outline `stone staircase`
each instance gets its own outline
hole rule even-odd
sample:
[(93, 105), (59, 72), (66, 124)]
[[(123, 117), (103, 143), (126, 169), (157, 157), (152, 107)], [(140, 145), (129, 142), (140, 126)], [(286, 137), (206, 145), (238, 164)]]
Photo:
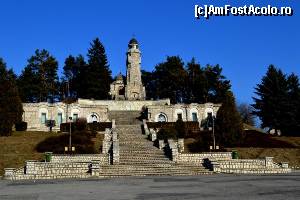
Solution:
[(128, 125), (141, 123), (140, 122), (139, 118), (141, 114), (141, 111), (109, 111), (109, 118), (110, 120), (115, 119), (116, 121), (116, 125)]
[(207, 174), (211, 174), (211, 172), (203, 167), (190, 164), (187, 163), (183, 164), (177, 164), (167, 158), (164, 154), (164, 152), (153, 146), (153, 142), (147, 140), (145, 135), (143, 135), (140, 123), (136, 122), (135, 124), (129, 120), (132, 123), (129, 125), (123, 124), (124, 122), (122, 119), (121, 123), (116, 120), (117, 128), (117, 132), (119, 136), (120, 157), (119, 164), (104, 166), (103, 165), (100, 172), (100, 176), (107, 177), (130, 176), (158, 176), (169, 175), (173, 176), (180, 175), (190, 175)]

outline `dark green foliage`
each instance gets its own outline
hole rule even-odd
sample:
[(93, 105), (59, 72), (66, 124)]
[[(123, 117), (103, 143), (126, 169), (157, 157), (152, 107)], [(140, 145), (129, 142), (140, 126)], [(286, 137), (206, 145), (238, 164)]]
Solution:
[(297, 147), (288, 142), (283, 141), (275, 139), (278, 137), (274, 137), (269, 134), (260, 133), (255, 131), (246, 131), (244, 139), (242, 144), (238, 145), (241, 147), (254, 148), (295, 148)]
[(112, 80), (111, 73), (108, 63), (104, 47), (98, 38), (97, 38), (91, 43), (91, 47), (88, 51), (88, 66), (84, 68), (84, 69), (80, 71), (80, 76), (81, 84), (78, 90), (78, 96), (82, 98), (86, 98), (91, 99), (89, 98), (100, 99), (108, 99), (109, 96), (110, 84)]
[[(112, 123), (110, 122), (102, 122), (86, 123), (78, 121), (79, 122), (73, 122), (71, 123), (71, 127), (72, 131), (77, 131), (75, 130), (82, 131), (80, 130), (97, 131), (105, 131), (106, 128), (110, 128), (112, 127)], [(70, 123), (61, 123), (60, 126), (60, 131), (65, 132), (69, 132), (70, 128)]]
[(18, 84), (22, 99), (23, 102), (37, 102), (48, 101), (53, 102), (58, 96), (58, 84), (59, 84), (57, 72), (58, 68), (58, 64), (55, 58), (49, 54), (49, 52), (44, 49), (42, 50), (37, 49), (32, 57), (29, 58), (27, 65), (20, 76), (18, 80)]
[[(147, 122), (148, 129), (149, 128), (158, 129), (165, 128), (163, 129), (173, 128), (177, 126), (182, 126), (180, 121), (179, 123), (177, 122)], [(183, 122), (183, 124), (184, 128), (179, 128), (184, 130), (185, 134), (190, 134), (191, 132), (195, 132), (200, 131), (199, 127), (199, 123), (197, 122), (190, 121), (188, 122)], [(181, 132), (183, 132), (182, 130)]]
[(232, 93), (233, 92), (227, 92), (225, 96), (225, 98), (219, 110), (218, 110), (215, 122), (215, 127), (216, 145), (218, 145), (228, 147), (237, 146), (241, 143), (243, 142), (243, 129), (242, 120), (240, 115), (237, 110), (234, 97)]
[(11, 135), (13, 125), (22, 121), (23, 108), (16, 83), (16, 76), (12, 70), (7, 70), (5, 62), (0, 57), (0, 136), (7, 136)]
[(160, 129), (157, 133), (157, 139), (160, 140), (164, 140), (166, 143), (168, 139), (177, 139), (177, 132), (175, 128), (174, 127), (170, 127), (168, 128), (164, 128)]
[[(64, 153), (64, 147), (68, 146), (69, 144), (69, 134), (62, 134), (64, 135), (50, 137), (46, 139), (38, 144), (37, 143), (36, 150), (39, 152), (50, 152), (48, 151), (55, 153)], [(95, 143), (91, 140), (92, 138), (89, 132), (85, 131), (75, 131), (72, 135), (72, 146), (74, 146), (76, 150), (76, 153), (84, 153), (82, 154), (89, 153), (95, 153), (94, 144)]]
[[(197, 135), (193, 137), (195, 140), (195, 141), (189, 144), (188, 143), (188, 148), (190, 152), (206, 152), (210, 151), (210, 146), (213, 146), (213, 142), (212, 133), (213, 132), (205, 130), (207, 131), (201, 131), (197, 132)], [(220, 150), (222, 149), (224, 152), (224, 150), (221, 145)]]
[(179, 56), (172, 56), (166, 58), (168, 59), (164, 62), (159, 64), (155, 67), (154, 75), (156, 79), (156, 92), (157, 97), (161, 99), (164, 98), (170, 98), (171, 102), (174, 103), (179, 102), (183, 102), (186, 98), (187, 74), (184, 68), (184, 64)]
[(214, 66), (208, 65), (203, 68), (193, 59), (185, 66), (180, 57), (178, 56), (169, 56), (166, 61), (158, 64), (153, 72), (142, 71), (142, 79), (145, 86), (148, 99), (155, 99), (170, 98), (172, 103), (201, 103), (212, 102), (219, 103), (223, 101), (226, 93), (231, 88), (230, 81), (225, 78), (222, 74), (222, 68), (218, 65)]
[(200, 65), (201, 64), (196, 63), (195, 59), (194, 58), (187, 64), (188, 80), (188, 93), (190, 97), (189, 101), (192, 102), (207, 102), (208, 98), (208, 82), (206, 79), (206, 77), (203, 70)]
[(300, 129), (300, 108), (299, 104), (300, 100), (300, 92), (299, 81), (297, 76), (293, 74), (289, 76), (285, 75), (280, 69), (276, 69), (273, 65), (270, 65), (266, 74), (262, 79), (261, 83), (257, 85), (255, 94), (258, 96), (253, 98), (255, 102), (253, 106), (255, 109), (254, 114), (258, 116), (262, 122), (261, 126), (264, 128), (275, 129), (275, 131), (281, 130), (282, 133), (286, 135), (299, 135)]
[(19, 122), (15, 124), (15, 127), (16, 131), (26, 131), (27, 129), (27, 122), (21, 121), (23, 122)]
[(183, 138), (187, 135), (188, 129), (186, 129), (185, 124), (182, 120), (177, 120), (175, 124), (175, 129), (177, 133), (178, 134), (176, 134), (178, 138)]
[(149, 129), (150, 128), (154, 128), (159, 129), (157, 136), (158, 139), (165, 139), (163, 140), (171, 139), (184, 138), (188, 138), (192, 136), (195, 133), (200, 131), (198, 122), (183, 122), (182, 120), (178, 120), (178, 121), (172, 123), (168, 123), (154, 122), (147, 123)]
[(154, 99), (156, 96), (157, 89), (155, 83), (156, 83), (155, 78), (153, 73), (145, 71), (146, 70), (141, 70), (141, 75), (142, 81), (146, 91), (147, 99), (152, 99), (150, 98)]
[(76, 99), (79, 95), (83, 95), (85, 91), (85, 88), (81, 87), (85, 84), (85, 79), (86, 81), (88, 77), (86, 75), (88, 66), (87, 65), (82, 55), (77, 56), (76, 58), (71, 55), (67, 58), (66, 57), (65, 64), (63, 70), (63, 75), (64, 73), (62, 84), (63, 82), (63, 86), (64, 98), (66, 97)]

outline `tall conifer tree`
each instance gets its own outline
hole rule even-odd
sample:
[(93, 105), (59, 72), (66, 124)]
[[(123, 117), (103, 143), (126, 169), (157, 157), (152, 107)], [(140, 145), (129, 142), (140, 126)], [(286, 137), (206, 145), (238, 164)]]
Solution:
[(7, 136), (11, 135), (12, 131), (12, 126), (16, 123), (20, 122), (22, 119), (23, 109), (20, 97), (19, 96), (18, 89), (16, 83), (16, 76), (12, 70), (7, 70), (5, 62), (0, 58), (0, 113), (0, 136)]
[(88, 57), (88, 65), (87, 69), (83, 71), (84, 73), (82, 79), (84, 80), (84, 84), (83, 85), (85, 89), (81, 96), (83, 98), (106, 99), (108, 99), (109, 96), (110, 84), (112, 80), (111, 73), (107, 59), (104, 46), (102, 44), (99, 39), (100, 38), (96, 38), (92, 43), (87, 55)]

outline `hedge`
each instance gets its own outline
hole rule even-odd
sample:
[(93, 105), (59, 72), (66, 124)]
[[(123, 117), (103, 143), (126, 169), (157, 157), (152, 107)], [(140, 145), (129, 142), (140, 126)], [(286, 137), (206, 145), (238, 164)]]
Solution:
[[(71, 124), (71, 128), (72, 132), (77, 130), (79, 131), (83, 130), (94, 131), (105, 131), (106, 128), (110, 128), (112, 127), (112, 123), (110, 122), (96, 122), (90, 123), (76, 122), (72, 122)], [(69, 132), (70, 128), (70, 123), (62, 123), (60, 126), (60, 131), (65, 132)]]
[(21, 121), (23, 122), (16, 123), (15, 126), (16, 131), (26, 131), (27, 129), (27, 122)]
[[(176, 122), (147, 122), (148, 129), (149, 128), (157, 129), (164, 128), (171, 128), (176, 126)], [(197, 132), (200, 131), (199, 124), (199, 122), (189, 121), (187, 122), (183, 122), (184, 126), (187, 131)]]

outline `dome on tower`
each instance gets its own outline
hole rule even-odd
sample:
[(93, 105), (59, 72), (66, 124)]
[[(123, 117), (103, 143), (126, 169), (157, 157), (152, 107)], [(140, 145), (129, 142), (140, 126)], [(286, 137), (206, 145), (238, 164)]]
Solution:
[(123, 81), (123, 77), (121, 73), (119, 73), (116, 79), (116, 80)]
[(129, 42), (129, 44), (138, 44), (138, 41), (134, 38), (132, 38)]

